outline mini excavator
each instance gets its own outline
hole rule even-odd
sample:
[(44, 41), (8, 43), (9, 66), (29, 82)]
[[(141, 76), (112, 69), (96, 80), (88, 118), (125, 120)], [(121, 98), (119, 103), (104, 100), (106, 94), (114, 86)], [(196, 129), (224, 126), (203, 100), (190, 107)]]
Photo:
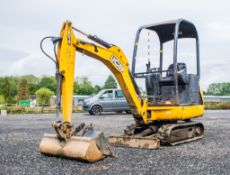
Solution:
[[(60, 37), (45, 37), (41, 42), (41, 50), (56, 64), (57, 96), (57, 121), (52, 125), (55, 130), (56, 134), (44, 134), (39, 147), (40, 151), (45, 154), (78, 159), (90, 162), (94, 162), (100, 160), (105, 157), (115, 155), (110, 145), (117, 146), (152, 149), (159, 148), (160, 145), (175, 145), (196, 140), (202, 138), (204, 133), (204, 125), (200, 122), (191, 121), (194, 118), (201, 117), (204, 112), (204, 104), (203, 93), (199, 84), (200, 70), (199, 38), (195, 26), (189, 21), (182, 19), (175, 20), (151, 25), (144, 25), (138, 29), (136, 36), (133, 55), (132, 68), (130, 72), (128, 59), (120, 48), (103, 40), (96, 36), (87, 34), (76, 28), (68, 21), (64, 23), (61, 30)], [(102, 132), (94, 130), (92, 124), (86, 125), (83, 122), (74, 129), (71, 116), (72, 112), (72, 102), (74, 79), (75, 51), (77, 51), (84, 54), (101, 62), (108, 67), (116, 78), (125, 96), (135, 122), (126, 128), (123, 135), (114, 135), (110, 136), (107, 143)], [(137, 59), (136, 58), (140, 34), (143, 29), (155, 32), (158, 36), (160, 45), (159, 66), (154, 68), (150, 63), (146, 63), (146, 72), (136, 72)], [(192, 74), (187, 74), (187, 65), (181, 62), (177, 62), (177, 53), (178, 39), (190, 38), (195, 39), (196, 54), (195, 61), (196, 73)], [(163, 62), (164, 44), (169, 41), (173, 41), (173, 53), (172, 64), (168, 65), (168, 69), (163, 69)], [(51, 39), (54, 45), (55, 59), (45, 52), (42, 44), (45, 39)], [(146, 87), (146, 97), (142, 96), (136, 82), (138, 78), (144, 79)], [(91, 42), (86, 41), (75, 36), (74, 31), (88, 38)], [(58, 114), (62, 109), (62, 117)]]

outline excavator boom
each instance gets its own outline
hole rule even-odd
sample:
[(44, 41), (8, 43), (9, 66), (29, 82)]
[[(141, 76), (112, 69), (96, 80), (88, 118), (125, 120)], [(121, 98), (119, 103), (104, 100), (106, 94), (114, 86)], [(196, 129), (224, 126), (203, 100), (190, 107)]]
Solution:
[(134, 81), (130, 72), (129, 67), (128, 59), (120, 48), (111, 44), (109, 44), (95, 36), (87, 35), (88, 38), (99, 43), (107, 47), (105, 47), (95, 44), (89, 43), (78, 38), (74, 34), (74, 28), (70, 22), (66, 22), (62, 27), (61, 36), (62, 40), (58, 46), (58, 61), (60, 66), (59, 71), (63, 77), (62, 88), (62, 98), (63, 117), (65, 121), (71, 121), (72, 105), (73, 88), (74, 76), (75, 54), (76, 51), (80, 52), (92, 58), (96, 59), (101, 62), (109, 68), (116, 78), (120, 86), (123, 91), (132, 112), (137, 120), (141, 121), (142, 112), (141, 109), (141, 103), (143, 103), (138, 95), (139, 91)]

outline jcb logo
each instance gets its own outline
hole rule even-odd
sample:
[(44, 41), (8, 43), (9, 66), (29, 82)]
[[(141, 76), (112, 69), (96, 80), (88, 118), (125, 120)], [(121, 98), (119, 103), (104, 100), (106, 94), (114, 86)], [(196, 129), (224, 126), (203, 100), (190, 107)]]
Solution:
[(122, 65), (115, 56), (112, 56), (111, 59), (112, 61), (121, 72), (124, 70), (124, 69)]

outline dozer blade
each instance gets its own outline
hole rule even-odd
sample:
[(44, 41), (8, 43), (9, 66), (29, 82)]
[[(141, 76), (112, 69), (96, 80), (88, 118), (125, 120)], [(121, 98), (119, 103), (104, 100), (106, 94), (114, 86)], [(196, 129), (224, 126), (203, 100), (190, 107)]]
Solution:
[(98, 132), (97, 134), (92, 137), (84, 136), (73, 136), (69, 139), (66, 141), (60, 141), (55, 134), (44, 134), (44, 135), (41, 142), (39, 146), (40, 152), (46, 154), (56, 156), (60, 156), (75, 159), (77, 159), (90, 162), (94, 162), (102, 159), (106, 156), (113, 156), (111, 151), (105, 143), (104, 137), (102, 132)]
[(138, 148), (151, 149), (158, 149), (160, 146), (160, 140), (154, 137), (148, 137), (130, 136), (118, 136), (114, 135), (109, 137), (109, 144), (113, 146), (124, 147)]

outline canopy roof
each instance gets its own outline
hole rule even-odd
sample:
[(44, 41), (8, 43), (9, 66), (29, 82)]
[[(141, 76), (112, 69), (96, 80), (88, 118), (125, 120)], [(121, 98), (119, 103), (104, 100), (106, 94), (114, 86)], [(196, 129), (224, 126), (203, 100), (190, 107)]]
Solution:
[(183, 19), (179, 19), (175, 20), (169, 21), (166, 22), (149, 25), (142, 26), (139, 30), (146, 29), (152, 30), (156, 32), (159, 38), (161, 43), (163, 43), (174, 39), (174, 35), (176, 27), (177, 26), (179, 26), (179, 29), (178, 38), (198, 38), (198, 35), (195, 26), (190, 22)]

